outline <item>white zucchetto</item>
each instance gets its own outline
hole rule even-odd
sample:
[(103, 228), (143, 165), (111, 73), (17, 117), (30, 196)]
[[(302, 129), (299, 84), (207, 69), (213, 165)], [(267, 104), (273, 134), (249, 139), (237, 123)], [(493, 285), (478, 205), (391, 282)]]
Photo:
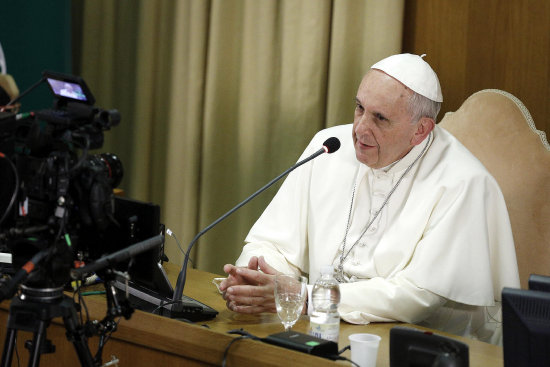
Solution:
[(415, 92), (427, 98), (436, 102), (443, 102), (443, 98), (440, 84), (437, 75), (427, 62), (423, 60), (424, 55), (420, 56), (411, 54), (396, 54), (388, 57), (374, 64), (370, 69), (376, 69), (384, 72), (397, 80)]

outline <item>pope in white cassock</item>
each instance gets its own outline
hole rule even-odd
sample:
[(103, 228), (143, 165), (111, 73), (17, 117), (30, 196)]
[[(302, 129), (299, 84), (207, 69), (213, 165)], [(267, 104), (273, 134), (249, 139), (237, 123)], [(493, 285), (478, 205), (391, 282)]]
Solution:
[(504, 199), (496, 181), (470, 152), (448, 132), (435, 124), (442, 100), (441, 88), (436, 74), (420, 55), (402, 54), (389, 57), (375, 64), (364, 77), (358, 89), (353, 125), (342, 125), (320, 131), (305, 150), (301, 159), (313, 154), (328, 137), (336, 136), (343, 144), (335, 154), (321, 156), (291, 173), (246, 238), (246, 244), (235, 265), (227, 264), (224, 269), (228, 276), (221, 286), (228, 309), (242, 313), (274, 312), (273, 279), (276, 272), (309, 274), (309, 284), (314, 283), (323, 265), (333, 264), (340, 282), (341, 300), (339, 311), (344, 321), (360, 324), (398, 320), (421, 325), (498, 344), (501, 340), (500, 294), (503, 287), (519, 287), (519, 278), (511, 229)]

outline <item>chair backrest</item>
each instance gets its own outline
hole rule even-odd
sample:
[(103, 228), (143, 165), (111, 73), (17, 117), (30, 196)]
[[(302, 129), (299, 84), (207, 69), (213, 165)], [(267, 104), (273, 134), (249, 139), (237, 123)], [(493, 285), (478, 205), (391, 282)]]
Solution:
[(485, 166), (498, 182), (505, 198), (511, 222), (515, 245), (522, 288), (527, 288), (528, 274), (550, 275), (550, 148), (544, 132), (537, 130), (530, 114), (521, 101), (509, 93), (499, 90), (491, 89), (477, 92), (468, 98), (456, 112), (447, 113), (439, 124), (460, 140)]

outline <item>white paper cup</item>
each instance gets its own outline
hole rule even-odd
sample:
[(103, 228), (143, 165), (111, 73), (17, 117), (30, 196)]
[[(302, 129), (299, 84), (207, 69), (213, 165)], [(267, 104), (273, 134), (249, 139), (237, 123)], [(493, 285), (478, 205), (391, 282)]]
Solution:
[(377, 354), (380, 341), (381, 337), (377, 335), (365, 333), (359, 333), (357, 334), (353, 334), (349, 336), (351, 351), (351, 360), (355, 363), (361, 367), (376, 367)]

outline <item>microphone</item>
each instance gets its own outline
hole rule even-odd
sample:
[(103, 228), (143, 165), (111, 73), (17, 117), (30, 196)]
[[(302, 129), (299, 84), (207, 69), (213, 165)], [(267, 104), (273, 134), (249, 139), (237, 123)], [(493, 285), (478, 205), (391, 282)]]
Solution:
[(163, 243), (164, 239), (164, 235), (157, 235), (132, 245), (113, 253), (100, 258), (91, 263), (80, 268), (75, 268), (70, 270), (70, 277), (75, 280), (81, 279), (81, 277), (119, 262), (127, 260), (139, 254), (157, 247)]
[(271, 186), (283, 177), (295, 169), (324, 153), (335, 153), (340, 147), (340, 143), (339, 139), (335, 137), (331, 137), (323, 143), (323, 147), (308, 157), (298, 162), (272, 180), (219, 218), (199, 232), (193, 239), (188, 246), (183, 263), (182, 268), (178, 276), (177, 282), (172, 301), (174, 303), (182, 299), (186, 278), (187, 263), (193, 246), (200, 237), (216, 225), (225, 219), (234, 212)]

